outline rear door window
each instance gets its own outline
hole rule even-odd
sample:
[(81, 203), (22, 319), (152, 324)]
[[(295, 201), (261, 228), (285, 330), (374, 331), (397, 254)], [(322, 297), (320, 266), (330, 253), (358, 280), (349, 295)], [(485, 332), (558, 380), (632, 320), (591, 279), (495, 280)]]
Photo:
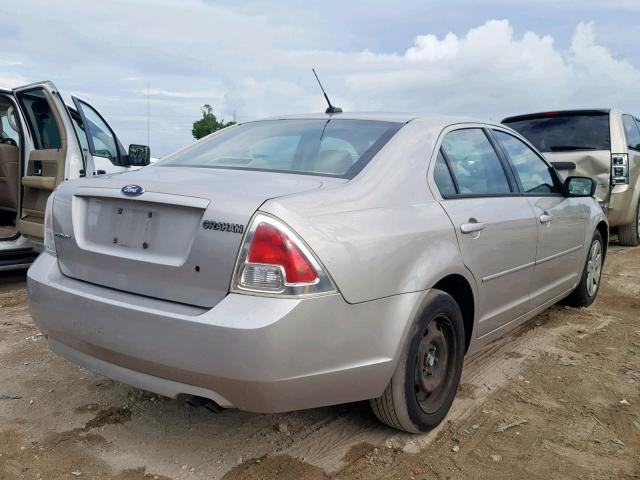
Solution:
[(493, 134), (507, 155), (515, 171), (524, 192), (537, 195), (542, 194), (554, 194), (558, 193), (550, 168), (535, 152), (519, 139), (503, 131), (493, 130)]
[(442, 149), (443, 155), (455, 179), (458, 189), (458, 193), (462, 195), (486, 195), (509, 194), (511, 190), (503, 165), (483, 130), (476, 128), (454, 130), (447, 134), (442, 143)]
[(550, 112), (546, 114), (518, 117), (511, 119), (505, 119), (503, 123), (514, 129), (533, 144), (539, 151), (544, 152), (578, 151), (585, 150), (610, 150), (610, 137), (609, 114), (605, 112), (594, 111), (593, 113), (577, 113), (573, 112), (563, 113)]
[(20, 103), (33, 138), (34, 148), (38, 150), (51, 149), (60, 149), (62, 145), (60, 131), (54, 113), (42, 87), (19, 93), (18, 98)]
[(640, 150), (640, 132), (636, 123), (631, 115), (622, 115), (623, 126), (624, 128), (627, 144), (628, 147), (636, 150)]

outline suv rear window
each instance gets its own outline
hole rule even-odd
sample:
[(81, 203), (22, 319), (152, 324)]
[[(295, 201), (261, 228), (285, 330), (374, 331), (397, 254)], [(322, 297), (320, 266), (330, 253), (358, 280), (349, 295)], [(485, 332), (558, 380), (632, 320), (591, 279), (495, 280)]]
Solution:
[(504, 119), (503, 123), (514, 129), (530, 141), (539, 151), (546, 152), (589, 150), (610, 150), (610, 142), (609, 114), (605, 112), (583, 113), (552, 113), (533, 116), (516, 117), (512, 119)]
[(283, 172), (351, 178), (357, 174), (394, 134), (402, 127), (402, 123), (375, 121), (330, 119), (326, 120), (269, 120), (252, 122), (229, 128), (168, 157), (155, 165), (169, 166), (233, 169)]

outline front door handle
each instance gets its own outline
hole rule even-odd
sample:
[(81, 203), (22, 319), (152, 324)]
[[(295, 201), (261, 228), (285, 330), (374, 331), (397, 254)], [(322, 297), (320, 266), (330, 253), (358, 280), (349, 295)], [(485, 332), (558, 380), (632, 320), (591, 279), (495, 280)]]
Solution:
[(460, 229), (461, 233), (466, 234), (468, 234), (481, 231), (485, 228), (485, 224), (475, 221), (477, 222), (471, 222), (460, 225)]
[(545, 224), (547, 224), (551, 222), (553, 218), (553, 216), (547, 213), (543, 213), (539, 218), (540, 223)]

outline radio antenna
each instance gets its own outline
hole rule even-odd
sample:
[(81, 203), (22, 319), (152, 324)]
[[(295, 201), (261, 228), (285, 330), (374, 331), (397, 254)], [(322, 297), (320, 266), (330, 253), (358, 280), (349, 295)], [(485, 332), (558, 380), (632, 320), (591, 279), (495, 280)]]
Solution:
[(329, 114), (342, 113), (342, 108), (335, 106), (332, 105), (326, 92), (323, 87), (315, 70), (315, 68), (311, 68), (317, 81), (320, 87), (326, 101), (328, 105), (328, 107), (325, 111), (325, 113)]

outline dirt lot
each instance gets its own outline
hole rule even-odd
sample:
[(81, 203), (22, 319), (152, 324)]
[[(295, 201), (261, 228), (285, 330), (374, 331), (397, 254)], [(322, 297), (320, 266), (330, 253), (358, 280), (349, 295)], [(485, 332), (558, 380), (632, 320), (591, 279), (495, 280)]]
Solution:
[(640, 248), (627, 249), (611, 246), (599, 299), (592, 308), (578, 310), (557, 306), (535, 318), (529, 325), (467, 360), (461, 388), (449, 418), (437, 431), (418, 436), (401, 434), (378, 424), (364, 403), (276, 415), (261, 415), (232, 411), (216, 414), (118, 384), (60, 359), (47, 350), (46, 342), (34, 327), (27, 312), (24, 274), (0, 277), (0, 479), (99, 479), (103, 478), (130, 479), (370, 479), (557, 478), (596, 479), (617, 478), (640, 479)]

